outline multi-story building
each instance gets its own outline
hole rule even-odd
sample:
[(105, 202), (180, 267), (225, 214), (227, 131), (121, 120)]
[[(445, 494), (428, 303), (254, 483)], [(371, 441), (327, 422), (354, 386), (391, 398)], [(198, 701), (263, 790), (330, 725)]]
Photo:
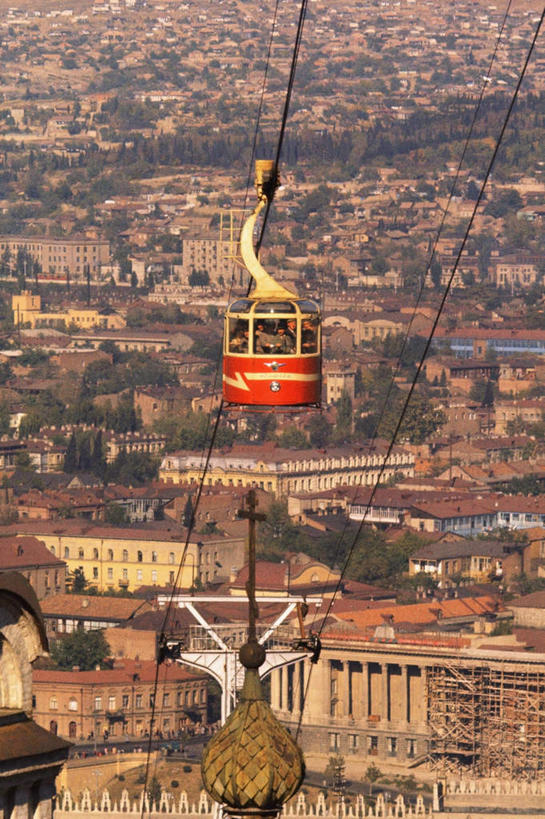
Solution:
[(462, 358), (484, 358), (488, 352), (492, 352), (499, 356), (519, 356), (523, 354), (545, 355), (545, 330), (539, 329), (502, 329), (465, 327), (452, 330), (438, 328), (434, 336), (434, 346), (449, 346), (453, 354)]
[(178, 568), (186, 538), (186, 530), (173, 526), (172, 531), (100, 526), (88, 521), (74, 520), (33, 520), (14, 524), (9, 533), (15, 532), (19, 537), (32, 534), (45, 543), (50, 552), (65, 563), (70, 573), (81, 570), (90, 584), (102, 591), (121, 589), (132, 591), (141, 586), (170, 586), (177, 580), (180, 588), (189, 589), (199, 575), (199, 541), (207, 536), (194, 535), (189, 544), (184, 565), (178, 578)]
[[(283, 449), (272, 444), (235, 446), (228, 452), (212, 455), (209, 463), (206, 480), (207, 485), (241, 486), (261, 488), (280, 497), (292, 492), (311, 491), (345, 485), (367, 486), (376, 484), (386, 455), (386, 445), (376, 441), (373, 446), (331, 448), (323, 452), (308, 450), (295, 450)], [(200, 480), (202, 472), (201, 452), (180, 451), (166, 455), (161, 464), (159, 475), (162, 480), (182, 484), (189, 484)], [(414, 455), (401, 447), (394, 447), (381, 478), (384, 482), (395, 475), (414, 476)]]
[(498, 259), (493, 269), (494, 282), (497, 287), (510, 290), (514, 290), (527, 289), (538, 280), (540, 274), (539, 267), (541, 259), (533, 257), (525, 257), (513, 255)]
[[(322, 635), (322, 652), (316, 666), (306, 661), (271, 672), (271, 702), (276, 715), (295, 730), (301, 729), (301, 743), (306, 750), (307, 760), (314, 768), (326, 762), (330, 754), (339, 754), (362, 770), (370, 764), (390, 763), (410, 771), (417, 767), (513, 780), (542, 779), (545, 771), (545, 737), (540, 727), (545, 697), (545, 654), (527, 650), (512, 637), (510, 646), (489, 635), (498, 612), (498, 602), (493, 598), (472, 598), (397, 607), (388, 618), (389, 608), (346, 613), (351, 629), (329, 626)], [(457, 633), (451, 637), (447, 632), (449, 628)]]
[(207, 271), (211, 283), (229, 285), (237, 269), (233, 256), (233, 245), (231, 241), (220, 240), (215, 237), (205, 238), (187, 238), (182, 241), (182, 279), (186, 282), (193, 271)]
[[(91, 276), (95, 277), (100, 270), (101, 265), (107, 264), (110, 259), (110, 243), (104, 239), (81, 236), (61, 237), (39, 237), (11, 236), (5, 235), (0, 237), (0, 254), (9, 253), (12, 258), (16, 257), (18, 251), (23, 250), (34, 260), (38, 262), (45, 273), (57, 274), (59, 277), (68, 275), (73, 279), (83, 280), (86, 270), (85, 266), (89, 265)], [(32, 274), (29, 269), (28, 278)]]
[(0, 538), (0, 572), (16, 571), (20, 573), (31, 585), (38, 599), (42, 599), (50, 595), (65, 591), (66, 562), (51, 553), (42, 540), (32, 536), (17, 537), (13, 536)]
[(95, 309), (79, 307), (70, 308), (66, 310), (53, 312), (41, 312), (41, 296), (32, 294), (28, 291), (23, 290), (21, 294), (13, 294), (12, 299), (12, 311), (14, 323), (18, 326), (29, 325), (32, 329), (39, 326), (56, 326), (62, 323), (67, 326), (73, 325), (81, 329), (87, 330), (93, 327), (112, 328), (120, 328), (125, 326), (125, 320), (118, 314), (114, 312), (102, 312)]
[[(21, 537), (32, 534), (45, 543), (51, 553), (66, 564), (69, 572), (82, 571), (90, 584), (105, 592), (120, 589), (131, 591), (143, 586), (169, 588), (176, 582), (179, 589), (189, 589), (200, 579), (203, 583), (210, 582), (223, 575), (232, 555), (237, 557), (238, 568), (245, 538), (196, 533), (190, 538), (182, 567), (180, 563), (187, 539), (187, 529), (173, 524), (167, 528), (110, 527), (89, 521), (67, 520), (36, 520), (20, 522), (4, 528), (5, 534)], [(0, 529), (0, 545), (2, 542), (2, 529)]]
[(130, 453), (136, 452), (151, 455), (158, 455), (163, 451), (166, 440), (166, 436), (153, 433), (148, 433), (136, 431), (132, 433), (108, 433), (105, 437), (104, 441), (106, 453), (106, 461), (111, 464), (121, 452)]
[(324, 373), (324, 379), (326, 390), (326, 402), (329, 406), (339, 400), (344, 392), (353, 401), (355, 397), (355, 382), (356, 370), (354, 366), (338, 362), (329, 362), (325, 364)]
[(41, 604), (46, 633), (49, 639), (80, 630), (85, 631), (111, 629), (124, 624), (132, 619), (136, 613), (144, 613), (152, 608), (151, 604), (138, 598), (130, 598), (100, 595), (70, 594), (59, 593), (46, 598)]
[(152, 661), (139, 661), (124, 659), (117, 668), (88, 671), (33, 670), (34, 705), (33, 714), (37, 723), (54, 734), (75, 739), (100, 738), (128, 734), (142, 737), (149, 734), (155, 693), (157, 697), (157, 709), (155, 715), (155, 731), (166, 738), (195, 723), (206, 724), (207, 694), (207, 677), (189, 671), (176, 664), (162, 666), (157, 687), (155, 692), (156, 663)]

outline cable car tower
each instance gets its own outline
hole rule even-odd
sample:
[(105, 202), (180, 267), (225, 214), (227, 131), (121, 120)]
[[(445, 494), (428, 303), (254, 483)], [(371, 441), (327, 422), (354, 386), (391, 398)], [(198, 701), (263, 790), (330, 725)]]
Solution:
[[(198, 608), (199, 603), (212, 603), (219, 612), (222, 604), (228, 604), (231, 609), (234, 602), (244, 602), (244, 598), (237, 598), (230, 595), (179, 595), (158, 597), (159, 605), (170, 604), (188, 610), (198, 624), (190, 632), (188, 640), (182, 641), (176, 638), (166, 638), (161, 647), (161, 660), (167, 658), (208, 673), (219, 683), (221, 690), (221, 725), (225, 722), (237, 704), (237, 694), (243, 686), (244, 668), (239, 656), (239, 650), (246, 641), (248, 630), (246, 624), (232, 623), (224, 625), (211, 624)], [(259, 603), (281, 604), (283, 609), (271, 624), (262, 627), (256, 641), (266, 650), (266, 657), (259, 670), (259, 677), (264, 678), (275, 669), (290, 665), (310, 657), (311, 662), (317, 663), (321, 647), (319, 639), (313, 636), (305, 637), (303, 627), (303, 613), (309, 606), (320, 607), (323, 599), (319, 596), (307, 597), (291, 594), (286, 596), (258, 596)], [(249, 490), (246, 508), (239, 511), (239, 517), (247, 518), (249, 525), (249, 574), (255, 576), (255, 522), (265, 518), (264, 514), (256, 512), (256, 498), (254, 490)], [(279, 631), (281, 627), (296, 608), (301, 632), (300, 637), (294, 639), (292, 630)], [(254, 617), (257, 610), (254, 599), (250, 598), (249, 605), (255, 606)]]

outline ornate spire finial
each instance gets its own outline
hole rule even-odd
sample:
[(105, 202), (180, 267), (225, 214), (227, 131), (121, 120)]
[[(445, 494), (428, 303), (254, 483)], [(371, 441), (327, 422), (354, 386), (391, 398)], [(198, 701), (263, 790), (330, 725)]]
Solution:
[(239, 511), (239, 516), (249, 520), (249, 539), (248, 580), (246, 585), (249, 607), (248, 639), (239, 652), (240, 661), (246, 669), (244, 683), (239, 703), (225, 724), (209, 742), (204, 750), (202, 762), (203, 784), (213, 799), (222, 804), (227, 814), (234, 817), (273, 817), (278, 815), (282, 807), (296, 792), (303, 781), (305, 770), (302, 752), (289, 733), (277, 720), (264, 696), (258, 671), (265, 659), (265, 650), (256, 637), (256, 619), (258, 615), (255, 586), (255, 523), (267, 516), (256, 512), (257, 503), (255, 491), (251, 490), (246, 497), (246, 508)]

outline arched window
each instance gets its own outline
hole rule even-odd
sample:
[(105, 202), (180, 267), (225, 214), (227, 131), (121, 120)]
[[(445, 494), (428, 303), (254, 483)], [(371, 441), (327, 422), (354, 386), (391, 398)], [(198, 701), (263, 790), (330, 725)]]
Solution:
[(128, 550), (124, 549), (122, 555), (122, 560), (124, 561), (128, 561)]
[(57, 710), (58, 708), (58, 702), (56, 696), (51, 696), (49, 702), (49, 709), (52, 710)]
[(169, 562), (170, 564), (174, 564), (175, 562), (175, 554), (174, 552), (170, 552), (169, 555)]
[(73, 711), (77, 711), (78, 707), (78, 702), (76, 698), (75, 697), (71, 697), (69, 701), (68, 708), (69, 710)]
[(70, 557), (69, 551), (69, 547), (65, 547), (64, 550), (64, 557), (65, 559)]
[(114, 557), (113, 551), (112, 549), (108, 549), (108, 560), (113, 561)]
[(78, 551), (78, 557), (79, 559), (83, 559), (84, 557), (84, 552), (83, 548), (79, 548)]
[(151, 557), (152, 561), (153, 562), (157, 562), (158, 557), (156, 551), (152, 551)]
[(93, 551), (93, 559), (98, 560), (99, 558), (99, 550), (96, 548), (94, 548)]
[(56, 554), (55, 552), (55, 548), (56, 547), (52, 546), (51, 545), (50, 550), (54, 556)]
[(142, 562), (143, 560), (143, 555), (142, 551), (139, 550), (137, 553), (137, 558), (138, 562)]
[(76, 739), (77, 735), (77, 723), (74, 721), (70, 721), (69, 724), (69, 738), (72, 739)]

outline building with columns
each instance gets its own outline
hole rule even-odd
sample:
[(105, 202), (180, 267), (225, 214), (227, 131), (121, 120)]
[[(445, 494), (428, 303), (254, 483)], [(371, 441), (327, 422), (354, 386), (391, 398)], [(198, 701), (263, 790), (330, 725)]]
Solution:
[[(499, 777), (514, 781), (545, 779), (545, 734), (541, 728), (545, 711), (545, 655), (509, 638), (495, 638), (486, 633), (495, 615), (474, 612), (474, 630), (484, 629), (480, 635), (467, 630), (463, 636), (450, 636), (435, 625), (435, 632), (413, 629), (413, 633), (397, 633), (387, 618), (374, 630), (336, 626), (327, 629), (322, 636), (322, 652), (316, 666), (307, 660), (272, 672), (271, 702), (277, 716), (295, 731), (301, 722), (301, 741), (310, 767), (322, 770), (331, 754), (340, 754), (359, 765), (387, 763), (406, 770), (421, 765), (443, 772), (465, 773), (477, 777)], [(463, 634), (463, 614), (449, 618), (452, 629), (458, 621), (457, 635)], [(472, 601), (453, 600), (463, 612), (469, 617)], [(402, 612), (396, 619), (401, 625)]]
[[(205, 484), (259, 488), (272, 493), (278, 498), (294, 492), (313, 491), (334, 488), (338, 486), (374, 486), (378, 479), (386, 454), (387, 448), (386, 442), (376, 441), (358, 446), (333, 447), (323, 450), (299, 450), (283, 449), (270, 442), (259, 445), (236, 445), (230, 450), (211, 455)], [(158, 473), (161, 480), (185, 485), (200, 481), (202, 473), (202, 452), (179, 451), (165, 455)], [(383, 482), (397, 475), (411, 478), (414, 474), (414, 455), (401, 447), (394, 447), (381, 478)]]

